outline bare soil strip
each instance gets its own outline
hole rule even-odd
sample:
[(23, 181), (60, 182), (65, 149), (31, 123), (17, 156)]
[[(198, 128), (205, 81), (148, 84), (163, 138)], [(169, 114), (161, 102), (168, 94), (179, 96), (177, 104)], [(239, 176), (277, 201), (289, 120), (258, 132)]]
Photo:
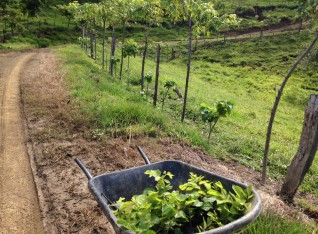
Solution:
[(1, 102), (0, 111), (0, 233), (4, 234), (9, 233), (43, 233), (43, 229), (37, 195), (27, 152), (24, 135), (20, 109), (20, 94), (19, 83), (20, 73), (25, 67), (27, 62), (32, 58), (33, 54), (29, 53), (23, 54), (13, 53), (0, 56), (0, 104)]

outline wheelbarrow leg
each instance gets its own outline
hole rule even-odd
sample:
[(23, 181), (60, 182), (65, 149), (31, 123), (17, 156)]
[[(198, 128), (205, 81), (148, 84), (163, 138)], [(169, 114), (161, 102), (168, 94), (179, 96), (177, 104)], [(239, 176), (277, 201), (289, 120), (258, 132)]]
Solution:
[(141, 147), (139, 146), (137, 146), (137, 148), (139, 152), (143, 158), (146, 164), (149, 164), (147, 165), (151, 164), (148, 158), (144, 152), (143, 151)]
[(80, 159), (76, 158), (75, 161), (85, 174), (87, 176), (88, 180), (92, 179), (93, 177), (88, 170), (81, 161)]

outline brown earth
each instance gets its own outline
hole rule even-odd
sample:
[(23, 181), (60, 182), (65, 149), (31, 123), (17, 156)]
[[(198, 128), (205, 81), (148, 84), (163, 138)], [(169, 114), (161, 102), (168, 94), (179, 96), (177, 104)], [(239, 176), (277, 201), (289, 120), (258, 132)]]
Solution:
[(1, 104), (0, 109), (0, 197), (0, 233), (43, 233), (43, 229), (41, 221), (40, 209), (33, 179), (32, 171), (30, 165), (25, 143), (23, 123), (20, 112), (20, 93), (19, 84), (20, 72), (26, 68), (26, 63), (35, 55), (31, 53), (25, 54), (15, 53), (13, 54), (0, 55), (0, 100)]
[[(53, 56), (49, 50), (39, 50), (32, 53), (28, 52), (24, 54), (12, 53), (0, 55), (11, 60), (0, 59), (0, 74), (6, 73), (6, 66), (17, 67), (16, 63), (22, 58), (26, 61), (21, 78), (21, 85), (22, 109), (27, 135), (27, 146), (30, 160), (33, 171), (40, 204), (44, 233), (114, 233), (111, 225), (101, 212), (87, 187), (87, 178), (73, 161), (76, 157), (80, 158), (90, 171), (94, 175), (135, 167), (144, 163), (136, 148), (138, 144), (144, 149), (151, 162), (155, 162), (170, 159), (180, 160), (213, 172), (254, 186), (261, 195), (264, 209), (271, 209), (279, 214), (309, 220), (295, 207), (285, 205), (275, 194), (279, 187), (279, 182), (271, 181), (265, 186), (259, 186), (260, 173), (231, 161), (220, 161), (206, 154), (199, 149), (176, 141), (169, 138), (159, 139), (130, 135), (114, 138), (107, 136), (100, 137), (96, 134), (92, 134), (94, 127), (94, 123), (90, 123), (80, 111), (76, 103), (72, 100), (64, 79), (64, 75), (59, 66), (59, 61)], [(0, 219), (1, 224), (6, 222), (10, 225), (14, 222), (10, 218)], [(1, 183), (6, 175), (0, 167)], [(34, 185), (24, 185), (29, 188), (34, 192)], [(13, 197), (14, 202), (19, 203), (19, 198)], [(17, 187), (13, 186), (10, 191), (14, 192)], [(2, 116), (8, 110), (2, 110)], [(1, 196), (1, 205), (5, 202)], [(24, 220), (30, 220), (25, 215)], [(4, 135), (1, 133), (1, 141)], [(0, 206), (1, 212), (4, 206)], [(27, 174), (23, 171), (22, 176)]]

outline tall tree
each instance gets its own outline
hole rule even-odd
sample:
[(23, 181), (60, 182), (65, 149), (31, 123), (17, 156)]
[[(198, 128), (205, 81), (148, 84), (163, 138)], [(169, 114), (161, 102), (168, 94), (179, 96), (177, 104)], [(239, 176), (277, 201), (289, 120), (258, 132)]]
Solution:
[[(113, 3), (116, 4), (116, 15), (118, 16), (122, 29), (122, 40), (121, 42), (123, 47), (125, 40), (126, 34), (126, 28), (130, 20), (133, 19), (133, 15), (135, 11), (137, 6), (138, 6), (137, 1), (138, 0), (117, 0)], [(120, 71), (120, 79), (122, 79), (123, 66), (124, 58), (123, 48), (122, 48), (121, 52)]]
[(70, 3), (67, 5), (58, 5), (56, 6), (59, 11), (68, 19), (68, 27), (69, 29), (70, 22), (75, 16), (76, 15), (78, 11), (79, 3), (77, 1), (73, 1), (75, 2)]
[(220, 16), (213, 6), (212, 2), (204, 2), (200, 0), (168, 0), (169, 14), (171, 19), (175, 22), (182, 20), (186, 20), (188, 27), (188, 57), (186, 78), (184, 95), (183, 108), (181, 119), (182, 123), (185, 119), (187, 100), (189, 83), (191, 66), (192, 49), (192, 45), (193, 33), (197, 35), (204, 33), (208, 34), (213, 31), (214, 32), (218, 31), (220, 27), (224, 24), (238, 24), (235, 14), (228, 15), (224, 15)]
[(98, 4), (97, 9), (98, 17), (98, 21), (101, 21), (103, 31), (102, 38), (102, 69), (106, 68), (105, 67), (105, 46), (106, 30), (110, 23), (112, 15), (113, 9), (111, 1), (107, 0), (103, 0), (102, 2)]
[(90, 43), (90, 56), (91, 58), (95, 58), (94, 52), (95, 53), (93, 44), (95, 39), (96, 29), (97, 8), (97, 5), (93, 3), (85, 3), (78, 8), (78, 11), (76, 15), (76, 18), (83, 22), (85, 26), (89, 33)]
[(138, 4), (138, 8), (136, 14), (139, 20), (140, 20), (146, 24), (145, 38), (145, 42), (142, 55), (142, 59), (141, 80), (141, 90), (144, 90), (145, 68), (145, 64), (147, 53), (149, 37), (149, 30), (151, 26), (157, 25), (162, 21), (162, 17), (163, 11), (160, 4), (162, 2), (159, 0), (141, 0)]

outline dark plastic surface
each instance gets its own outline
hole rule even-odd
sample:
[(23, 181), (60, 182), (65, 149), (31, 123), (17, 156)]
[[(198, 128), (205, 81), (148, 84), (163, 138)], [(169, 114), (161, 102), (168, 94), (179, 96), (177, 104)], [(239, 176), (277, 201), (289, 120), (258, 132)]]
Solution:
[[(164, 161), (162, 162), (156, 163), (121, 171), (97, 176), (90, 179), (88, 185), (91, 192), (101, 207), (104, 213), (112, 224), (117, 233), (135, 233), (123, 229), (117, 226), (117, 220), (109, 206), (112, 203), (117, 201), (121, 197), (127, 198), (125, 200), (130, 200), (133, 195), (141, 194), (146, 187), (155, 187), (155, 182), (153, 178), (150, 178), (143, 173), (147, 170), (154, 170), (158, 169), (162, 171), (170, 171), (174, 176), (171, 182), (174, 188), (177, 189), (180, 184), (187, 182), (190, 171), (196, 174), (205, 176), (206, 179), (213, 181), (221, 181), (223, 185), (227, 190), (232, 191), (232, 185), (238, 185), (246, 189), (246, 185), (234, 181), (195, 167), (179, 161)], [(206, 234), (227, 233), (231, 233), (234, 231), (239, 229), (248, 224), (258, 217), (261, 211), (261, 201), (259, 195), (253, 190), (254, 196), (251, 208), (245, 216), (224, 226), (208, 231), (202, 233)]]

